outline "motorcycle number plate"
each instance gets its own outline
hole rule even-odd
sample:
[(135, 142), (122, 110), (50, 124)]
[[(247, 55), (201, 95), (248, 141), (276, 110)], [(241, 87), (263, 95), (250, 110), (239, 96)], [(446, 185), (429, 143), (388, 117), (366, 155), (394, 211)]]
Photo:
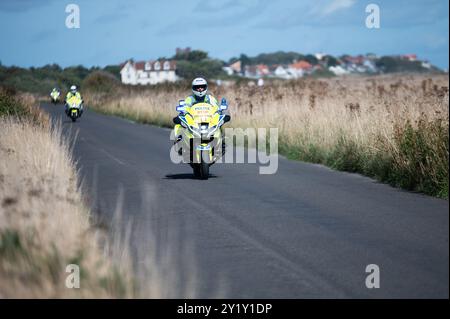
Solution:
[(209, 122), (210, 118), (209, 116), (202, 116), (201, 118), (201, 122)]
[(198, 145), (197, 148), (197, 150), (208, 150), (212, 147), (209, 145)]

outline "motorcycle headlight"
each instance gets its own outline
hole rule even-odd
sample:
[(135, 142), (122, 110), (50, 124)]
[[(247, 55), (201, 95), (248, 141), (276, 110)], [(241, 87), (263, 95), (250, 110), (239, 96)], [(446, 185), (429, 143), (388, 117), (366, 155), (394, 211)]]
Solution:
[(216, 125), (214, 126), (213, 126), (209, 128), (207, 136), (208, 138), (212, 136), (216, 130), (217, 129), (217, 125)]
[(199, 137), (201, 137), (201, 134), (199, 129), (193, 126), (189, 126), (190, 129), (193, 134)]
[(201, 125), (200, 128), (200, 132), (201, 134), (205, 134), (208, 133), (208, 126), (206, 125)]

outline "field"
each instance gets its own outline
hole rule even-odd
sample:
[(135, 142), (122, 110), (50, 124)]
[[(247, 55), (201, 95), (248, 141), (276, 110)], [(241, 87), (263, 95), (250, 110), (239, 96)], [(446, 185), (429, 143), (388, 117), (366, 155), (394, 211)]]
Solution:
[[(361, 173), (394, 186), (448, 199), (448, 148), (449, 144), (448, 99), (448, 77), (444, 75), (403, 75), (317, 79), (310, 78), (294, 81), (271, 81), (261, 88), (243, 83), (210, 87), (210, 91), (217, 97), (225, 96), (229, 101), (233, 127), (277, 127), (279, 131), (279, 152), (293, 159), (323, 164), (335, 169)], [(189, 85), (162, 85), (146, 88), (131, 88), (114, 84), (108, 85), (96, 78), (88, 78), (85, 84), (87, 104), (101, 112), (122, 116), (136, 121), (170, 127), (172, 118), (176, 114), (174, 110), (178, 100), (189, 94)]]

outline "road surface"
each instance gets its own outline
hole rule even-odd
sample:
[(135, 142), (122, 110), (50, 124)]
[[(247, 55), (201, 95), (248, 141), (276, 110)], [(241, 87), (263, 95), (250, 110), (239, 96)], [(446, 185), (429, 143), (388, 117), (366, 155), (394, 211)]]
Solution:
[[(173, 164), (169, 158), (169, 130), (135, 123), (115, 117), (102, 115), (88, 110), (78, 122), (73, 123), (65, 116), (61, 105), (41, 104), (54, 120), (61, 120), (65, 135), (76, 137), (73, 149), (88, 201), (100, 224), (110, 225), (116, 217), (122, 236), (128, 238), (139, 276), (163, 280), (163, 293), (168, 297), (236, 298), (449, 298), (449, 205), (447, 201), (396, 189), (360, 175), (334, 171), (322, 166), (288, 160), (280, 156), (278, 172), (273, 175), (259, 175), (257, 164), (219, 164), (211, 167), (211, 178), (206, 181), (194, 179), (189, 165)], [(380, 272), (380, 288), (367, 289), (366, 284), (366, 266), (376, 264)]]

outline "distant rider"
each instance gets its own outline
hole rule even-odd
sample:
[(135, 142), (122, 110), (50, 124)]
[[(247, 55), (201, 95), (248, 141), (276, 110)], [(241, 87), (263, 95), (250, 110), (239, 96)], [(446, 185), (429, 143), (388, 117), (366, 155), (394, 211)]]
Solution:
[(83, 112), (83, 101), (81, 95), (78, 91), (78, 89), (76, 85), (72, 85), (70, 88), (70, 90), (67, 94), (65, 98), (65, 110), (66, 114), (68, 114), (69, 108), (69, 106), (67, 102), (69, 99), (75, 96), (79, 99), (81, 100), (80, 111), (80, 118)]
[(52, 102), (55, 103), (59, 100), (60, 92), (56, 87), (54, 87), (51, 92), (50, 95)]
[(53, 88), (50, 94), (51, 98), (52, 97), (55, 95), (59, 95), (60, 91), (55, 87), (56, 88)]

